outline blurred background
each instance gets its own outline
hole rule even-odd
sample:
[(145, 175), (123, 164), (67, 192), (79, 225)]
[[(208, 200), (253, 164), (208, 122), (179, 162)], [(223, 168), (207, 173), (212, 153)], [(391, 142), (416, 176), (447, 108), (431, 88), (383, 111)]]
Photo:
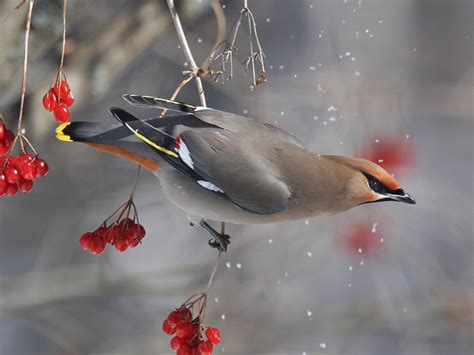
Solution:
[[(275, 225), (246, 226), (226, 225), (233, 244), (224, 256), (210, 293), (206, 323), (221, 328), (223, 342), (215, 353), (238, 354), (473, 354), (474, 317), (473, 258), (473, 145), (474, 3), (470, 0), (249, 0), (264, 51), (268, 82), (250, 91), (250, 78), (238, 62), (245, 60), (248, 50), (248, 29), (242, 25), (237, 43), (239, 50), (233, 77), (222, 86), (205, 79), (205, 90), (209, 106), (272, 123), (296, 135), (309, 148), (318, 153), (366, 156), (386, 166), (417, 201), (417, 206), (389, 203), (361, 206), (344, 214)], [(133, 164), (77, 144), (65, 144), (54, 139), (54, 117), (42, 108), (41, 99), (54, 80), (59, 63), (62, 29), (62, 0), (37, 0), (33, 14), (25, 124), (28, 136), (50, 167), (49, 177), (38, 180), (32, 193), (0, 198), (0, 354), (170, 354), (169, 339), (160, 329), (166, 315), (191, 295), (204, 289), (216, 255), (207, 245), (208, 235), (197, 227), (190, 227), (183, 212), (166, 201), (154, 176), (146, 171), (140, 178), (135, 201), (147, 233), (142, 245), (123, 254), (110, 247), (98, 257), (80, 248), (78, 240), (84, 232), (93, 230), (128, 197), (136, 170)], [(112, 119), (107, 110), (109, 106), (127, 107), (120, 95), (131, 92), (169, 98), (182, 77), (186, 64), (165, 1), (125, 0), (70, 0), (69, 5), (67, 53), (64, 72), (76, 97), (71, 120), (105, 121)], [(0, 24), (0, 109), (12, 129), (18, 114), (26, 5)], [(199, 64), (206, 58), (216, 39), (216, 18), (209, 0), (176, 1), (192, 51)], [(230, 29), (243, 5), (243, 0), (222, 0), (220, 4)], [(191, 82), (178, 99), (198, 103), (195, 85)], [(0, 4), (0, 18), (17, 5), (18, 0), (3, 0)], [(158, 112), (134, 109), (142, 117), (157, 117)]]

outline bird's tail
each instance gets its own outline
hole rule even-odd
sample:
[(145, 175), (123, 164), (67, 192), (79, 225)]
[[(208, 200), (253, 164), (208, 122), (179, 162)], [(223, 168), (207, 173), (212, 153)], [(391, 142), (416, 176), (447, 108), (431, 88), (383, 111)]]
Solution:
[(56, 128), (56, 135), (57, 139), (67, 142), (78, 142), (83, 143), (95, 149), (117, 156), (127, 159), (143, 166), (150, 170), (154, 171), (159, 168), (159, 162), (158, 155), (139, 140), (133, 137), (129, 129), (120, 124), (85, 122), (67, 122), (60, 125)]
[(59, 125), (56, 129), (56, 138), (62, 141), (69, 142), (85, 142), (94, 141), (94, 137), (98, 136), (102, 132), (100, 132), (98, 123), (90, 122), (66, 122)]

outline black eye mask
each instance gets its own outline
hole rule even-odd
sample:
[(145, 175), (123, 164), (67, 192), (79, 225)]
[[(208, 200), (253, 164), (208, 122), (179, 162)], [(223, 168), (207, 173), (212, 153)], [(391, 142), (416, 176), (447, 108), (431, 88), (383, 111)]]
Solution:
[(404, 195), (404, 191), (401, 189), (392, 190), (388, 188), (373, 176), (369, 174), (365, 173), (364, 174), (368, 181), (369, 187), (375, 192), (384, 195), (384, 194), (399, 195)]

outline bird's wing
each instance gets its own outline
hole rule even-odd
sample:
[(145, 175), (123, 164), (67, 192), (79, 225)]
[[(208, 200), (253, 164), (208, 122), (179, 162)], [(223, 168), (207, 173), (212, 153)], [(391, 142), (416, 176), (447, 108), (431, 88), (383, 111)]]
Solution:
[(180, 139), (180, 156), (190, 168), (205, 180), (198, 183), (207, 188), (224, 193), (230, 200), (243, 209), (254, 213), (265, 214), (273, 214), (286, 209), (291, 194), (287, 186), (280, 178), (273, 164), (257, 151), (253, 150), (250, 142), (240, 135), (220, 129), (207, 128), (184, 131)]
[[(192, 127), (189, 121), (187, 126), (191, 128), (184, 131), (177, 137), (171, 137), (161, 129), (166, 127), (166, 119), (142, 121), (122, 109), (113, 108), (109, 111), (136, 136), (154, 150), (168, 163), (203, 187), (230, 200), (242, 209), (255, 213), (264, 214), (271, 214), (284, 210), (287, 206), (290, 193), (286, 184), (279, 179), (278, 173), (270, 160), (264, 158), (264, 148), (251, 149), (257, 145), (253, 141), (244, 135), (225, 130), (199, 120), (190, 115), (182, 118), (186, 121), (190, 118), (197, 120)], [(176, 121), (172, 116), (167, 120)]]
[(260, 135), (270, 135), (275, 139), (281, 139), (303, 148), (303, 145), (297, 138), (285, 131), (270, 124), (259, 122), (251, 118), (230, 113), (210, 108), (202, 107), (171, 100), (148, 96), (128, 94), (122, 96), (125, 101), (135, 106), (147, 108), (154, 108), (165, 109), (192, 115), (202, 121), (234, 132), (240, 132), (246, 134), (250, 132), (254, 132)]

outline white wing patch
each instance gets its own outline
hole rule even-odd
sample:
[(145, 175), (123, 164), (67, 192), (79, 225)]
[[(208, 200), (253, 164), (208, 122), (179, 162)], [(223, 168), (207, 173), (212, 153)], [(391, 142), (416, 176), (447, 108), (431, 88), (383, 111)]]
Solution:
[(224, 191), (218, 187), (211, 183), (207, 181), (203, 180), (198, 180), (197, 183), (203, 187), (209, 190), (216, 192), (224, 193)]
[(184, 163), (189, 167), (194, 170), (194, 165), (190, 155), (190, 153), (186, 145), (182, 139), (180, 140), (179, 151), (179, 156)]
[[(178, 150), (180, 159), (189, 167), (194, 170), (194, 166), (189, 150), (186, 145), (184, 141), (181, 138), (179, 141), (179, 148)], [(210, 182), (203, 180), (197, 180), (197, 183), (203, 187), (211, 191), (222, 193), (224, 193), (224, 191), (215, 185)]]

